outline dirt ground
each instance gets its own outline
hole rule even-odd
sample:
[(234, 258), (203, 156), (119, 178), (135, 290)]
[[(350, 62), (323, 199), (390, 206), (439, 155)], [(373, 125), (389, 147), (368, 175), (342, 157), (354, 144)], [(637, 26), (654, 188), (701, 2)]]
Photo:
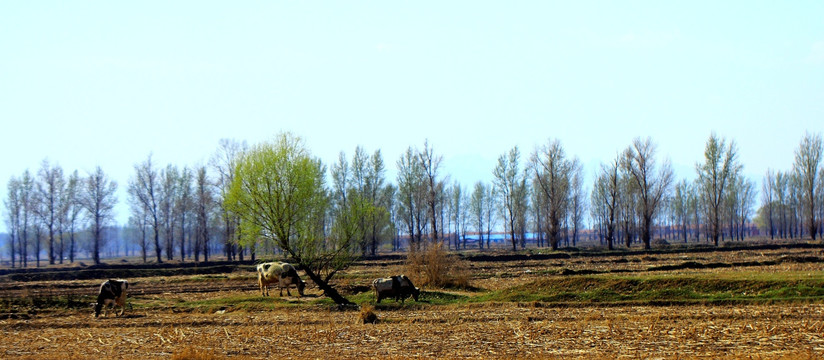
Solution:
[[(163, 358), (184, 359), (263, 358), (284, 357), (310, 359), (366, 358), (433, 358), (604, 359), (627, 358), (664, 359), (692, 358), (815, 359), (824, 358), (824, 304), (817, 301), (748, 305), (686, 305), (666, 306), (619, 304), (471, 303), (448, 305), (421, 304), (376, 309), (378, 324), (362, 324), (359, 311), (339, 311), (327, 306), (307, 303), (321, 296), (316, 288), (308, 288), (308, 296), (295, 305), (273, 296), (270, 301), (280, 304), (269, 310), (223, 307), (200, 309), (173, 305), (187, 301), (251, 297), (258, 293), (253, 273), (246, 268), (223, 274), (131, 278), (130, 302), (138, 305), (126, 310), (126, 316), (93, 318), (91, 307), (51, 307), (35, 311), (12, 313), (0, 318), (0, 359), (146, 359)], [(473, 297), (483, 292), (505, 289), (566, 271), (591, 271), (618, 270), (627, 272), (660, 273), (655, 268), (692, 262), (707, 265), (725, 263), (734, 267), (666, 270), (661, 273), (793, 272), (799, 274), (824, 271), (821, 248), (651, 255), (621, 255), (562, 259), (522, 257), (496, 261), (471, 261), (468, 266), (476, 292), (439, 289)], [(86, 302), (99, 285), (100, 280), (16, 281), (0, 281), (0, 297), (7, 299), (67, 297)], [(377, 262), (361, 262), (341, 274), (337, 286), (343, 289), (363, 288), (372, 278), (405, 271), (401, 260)]]
[(165, 358), (175, 355), (179, 358), (269, 358), (286, 356), (310, 359), (339, 358), (727, 358), (824, 358), (824, 306), (820, 304), (757, 306), (683, 306), (675, 307), (643, 306), (563, 308), (545, 308), (508, 303), (377, 311), (379, 324), (362, 324), (356, 311), (339, 312), (317, 307), (285, 309), (261, 312), (191, 313), (156, 312), (129, 312), (125, 317), (93, 319), (88, 312), (65, 312), (46, 314), (29, 319), (0, 321), (4, 334), (0, 349), (3, 358), (44, 359)]

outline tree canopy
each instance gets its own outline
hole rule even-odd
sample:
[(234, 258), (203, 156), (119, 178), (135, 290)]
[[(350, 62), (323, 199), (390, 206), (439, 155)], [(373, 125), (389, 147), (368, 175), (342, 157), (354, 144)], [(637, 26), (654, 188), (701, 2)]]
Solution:
[[(241, 154), (226, 200), (226, 207), (241, 218), (242, 243), (253, 244), (258, 238), (272, 242), (289, 255), (324, 292), (338, 304), (350, 304), (340, 295), (327, 283), (334, 273), (347, 265), (352, 253), (354, 238), (343, 236), (324, 236), (324, 221), (329, 202), (325, 182), (325, 169), (320, 160), (312, 156), (301, 139), (289, 133), (280, 133), (274, 140), (256, 145)], [(322, 277), (322, 271), (327, 275)]]

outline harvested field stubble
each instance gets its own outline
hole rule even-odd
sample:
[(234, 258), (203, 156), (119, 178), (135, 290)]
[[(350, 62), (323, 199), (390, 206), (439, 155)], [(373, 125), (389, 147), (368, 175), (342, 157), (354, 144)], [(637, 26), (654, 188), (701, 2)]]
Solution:
[[(426, 288), (420, 302), (374, 304), (370, 280), (403, 272), (406, 266), (396, 258), (363, 260), (336, 276), (335, 284), (349, 299), (365, 305), (363, 311), (335, 311), (317, 288), (310, 286), (305, 297), (260, 297), (251, 266), (235, 267), (229, 272), (200, 274), (161, 275), (146, 266), (127, 277), (132, 285), (125, 317), (93, 318), (90, 305), (102, 279), (76, 279), (69, 271), (54, 280), (22, 276), (10, 269), (0, 276), (0, 359), (46, 359), (153, 358), (198, 359), (298, 357), (303, 358), (583, 358), (757, 358), (824, 358), (824, 265), (821, 247), (784, 247), (714, 252), (630, 253), (614, 252), (575, 254), (551, 253), (546, 256), (490, 252), (462, 254), (468, 273), (469, 287)], [(118, 266), (116, 271), (129, 271), (126, 266)]]
[(269, 358), (288, 353), (307, 358), (327, 358), (331, 353), (337, 358), (409, 357), (442, 358), (498, 357), (507, 358), (600, 358), (643, 357), (663, 358), (722, 357), (735, 358), (758, 354), (764, 358), (797, 357), (817, 358), (824, 355), (824, 306), (818, 304), (770, 306), (710, 307), (699, 306), (667, 307), (646, 306), (605, 308), (546, 308), (506, 304), (492, 304), (383, 312), (378, 315), (385, 320), (377, 324), (357, 324), (358, 312), (338, 312), (315, 307), (303, 309), (279, 309), (269, 312), (234, 312), (219, 314), (138, 313), (122, 318), (92, 319), (86, 312), (52, 314), (25, 321), (3, 320), (5, 339), (0, 345), (2, 358), (161, 358), (184, 353), (205, 353), (217, 358), (240, 356), (246, 358)]

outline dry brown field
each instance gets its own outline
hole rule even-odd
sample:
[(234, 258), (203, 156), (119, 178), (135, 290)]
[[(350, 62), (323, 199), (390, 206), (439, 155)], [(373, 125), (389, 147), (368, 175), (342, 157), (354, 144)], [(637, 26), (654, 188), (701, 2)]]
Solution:
[[(263, 358), (282, 357), (312, 359), (366, 358), (505, 358), (526, 359), (629, 358), (660, 359), (702, 358), (719, 359), (824, 359), (824, 301), (818, 298), (744, 302), (702, 301), (677, 303), (572, 301), (470, 301), (495, 292), (527, 286), (540, 279), (565, 279), (573, 282), (584, 277), (632, 274), (659, 276), (754, 277), (786, 274), (790, 277), (820, 276), (824, 267), (821, 247), (805, 247), (709, 252), (640, 253), (561, 257), (533, 255), (515, 256), (504, 252), (463, 260), (470, 277), (470, 289), (425, 288), (424, 296), (418, 304), (408, 299), (403, 305), (389, 301), (374, 308), (377, 324), (363, 324), (358, 310), (340, 310), (324, 300), (318, 289), (309, 286), (306, 297), (260, 297), (250, 264), (224, 273), (134, 277), (131, 281), (130, 306), (123, 317), (93, 318), (90, 305), (101, 279), (15, 280), (0, 276), (0, 293), (4, 303), (0, 321), (3, 335), (0, 344), (0, 359), (89, 359), (112, 358), (143, 359), (165, 358), (184, 359)], [(349, 298), (368, 306), (376, 305), (366, 287), (373, 278), (406, 271), (403, 259), (384, 258), (359, 262), (340, 275), (335, 285)], [(464, 301), (440, 302), (426, 298), (457, 296)]]

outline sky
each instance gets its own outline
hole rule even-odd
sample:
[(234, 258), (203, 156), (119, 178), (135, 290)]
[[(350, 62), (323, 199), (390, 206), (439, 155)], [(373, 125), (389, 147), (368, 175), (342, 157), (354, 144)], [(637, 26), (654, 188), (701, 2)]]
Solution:
[[(713, 133), (736, 142), (745, 174), (758, 184), (767, 170), (790, 170), (794, 152), (805, 132), (824, 133), (824, 2), (820, 1), (259, 1), (223, 2), (201, 1), (2, 1), (0, 7), (0, 196), (5, 201), (8, 180), (28, 170), (36, 172), (44, 160), (85, 176), (98, 165), (119, 185), (118, 200), (125, 205), (127, 185), (136, 165), (150, 155), (158, 165), (196, 166), (206, 164), (223, 137), (255, 144), (287, 130), (303, 138), (314, 155), (331, 165), (343, 150), (349, 159), (357, 146), (382, 152), (389, 180), (394, 181), (396, 161), (408, 147), (421, 148), (426, 140), (443, 159), (441, 173), (468, 189), (477, 181), (490, 182), (497, 158), (517, 145), (525, 161), (536, 147), (558, 138), (569, 156), (579, 157), (589, 177), (637, 137), (650, 137), (657, 145), (659, 161), (670, 160), (678, 179), (693, 179), (708, 136)], [(128, 218), (126, 205), (117, 207), (118, 222)]]

